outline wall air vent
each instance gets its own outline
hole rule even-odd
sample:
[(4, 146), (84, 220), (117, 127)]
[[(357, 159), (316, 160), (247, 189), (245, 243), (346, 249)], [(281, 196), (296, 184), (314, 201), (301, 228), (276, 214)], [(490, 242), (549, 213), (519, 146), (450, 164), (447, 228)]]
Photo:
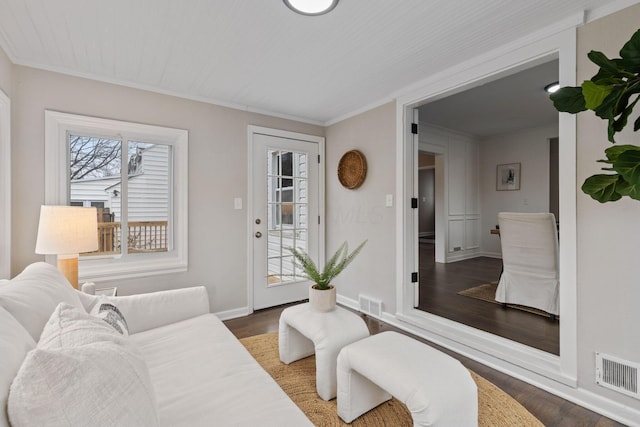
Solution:
[(359, 294), (359, 303), (360, 311), (364, 313), (369, 314), (375, 317), (380, 318), (382, 313), (382, 301), (374, 299)]
[(640, 400), (640, 393), (638, 381), (640, 364), (627, 361), (601, 353), (596, 353), (596, 383), (602, 386), (635, 398)]

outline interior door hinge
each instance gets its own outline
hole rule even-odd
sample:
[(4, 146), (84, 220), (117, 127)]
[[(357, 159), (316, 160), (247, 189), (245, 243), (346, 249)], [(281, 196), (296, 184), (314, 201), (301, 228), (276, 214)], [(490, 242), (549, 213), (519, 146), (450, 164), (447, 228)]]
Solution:
[(418, 124), (416, 123), (411, 123), (411, 133), (414, 134), (418, 134)]
[(418, 273), (416, 272), (412, 272), (411, 275), (411, 282), (413, 283), (417, 283), (418, 281)]
[(319, 226), (321, 222), (321, 218), (319, 215), (318, 217), (318, 222)]
[(411, 198), (411, 208), (413, 209), (417, 209), (418, 207), (418, 199), (416, 198)]
[(319, 155), (318, 154), (317, 158), (319, 165), (321, 162), (321, 156)]

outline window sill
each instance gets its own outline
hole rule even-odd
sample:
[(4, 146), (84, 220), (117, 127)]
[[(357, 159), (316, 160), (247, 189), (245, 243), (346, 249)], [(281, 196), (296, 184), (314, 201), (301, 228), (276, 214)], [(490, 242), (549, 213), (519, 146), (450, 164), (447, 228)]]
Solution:
[(112, 260), (80, 260), (79, 265), (79, 282), (100, 282), (141, 277), (145, 277), (172, 273), (185, 272), (188, 268), (188, 263), (186, 257), (182, 258), (175, 256), (169, 256), (160, 258), (130, 261)]

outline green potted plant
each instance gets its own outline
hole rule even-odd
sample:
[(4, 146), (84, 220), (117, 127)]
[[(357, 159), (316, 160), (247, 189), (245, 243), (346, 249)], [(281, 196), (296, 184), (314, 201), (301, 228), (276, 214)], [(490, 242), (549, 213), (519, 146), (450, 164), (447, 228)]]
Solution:
[(289, 248), (295, 259), (296, 265), (302, 269), (304, 277), (315, 283), (310, 287), (309, 300), (312, 308), (318, 311), (326, 312), (334, 309), (336, 304), (336, 289), (330, 282), (343, 271), (355, 258), (363, 248), (367, 241), (365, 239), (353, 252), (349, 253), (346, 240), (329, 259), (322, 270), (319, 269), (309, 255), (300, 249), (293, 248)]
[[(578, 87), (564, 87), (549, 96), (558, 111), (574, 114), (587, 110), (593, 110), (598, 117), (608, 121), (608, 141), (615, 144), (615, 134), (624, 129), (633, 110), (640, 97), (640, 31), (638, 29), (620, 51), (620, 58), (609, 59), (602, 52), (594, 51), (589, 52), (588, 58), (599, 67), (599, 71), (589, 80), (585, 81)], [(587, 178), (582, 186), (582, 191), (601, 203), (619, 200), (623, 195), (640, 201), (640, 147), (635, 145), (613, 145), (605, 150), (606, 159), (598, 160), (608, 166), (602, 168), (607, 174), (597, 174)], [(634, 131), (640, 130), (640, 117), (634, 121)]]

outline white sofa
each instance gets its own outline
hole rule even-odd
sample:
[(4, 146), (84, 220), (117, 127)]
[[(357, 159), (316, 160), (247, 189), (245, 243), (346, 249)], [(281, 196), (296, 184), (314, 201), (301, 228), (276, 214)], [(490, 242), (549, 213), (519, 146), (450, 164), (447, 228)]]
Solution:
[[(216, 316), (210, 313), (206, 287), (197, 287), (139, 295), (107, 298), (117, 306), (127, 323), (130, 336), (119, 335), (103, 320), (88, 314), (101, 298), (81, 293), (73, 289), (55, 267), (44, 263), (34, 263), (10, 281), (0, 281), (0, 400), (3, 407), (0, 425), (47, 425), (155, 425), (180, 426), (221, 425), (303, 426), (312, 424)], [(68, 364), (62, 368), (48, 364), (48, 357)]]

